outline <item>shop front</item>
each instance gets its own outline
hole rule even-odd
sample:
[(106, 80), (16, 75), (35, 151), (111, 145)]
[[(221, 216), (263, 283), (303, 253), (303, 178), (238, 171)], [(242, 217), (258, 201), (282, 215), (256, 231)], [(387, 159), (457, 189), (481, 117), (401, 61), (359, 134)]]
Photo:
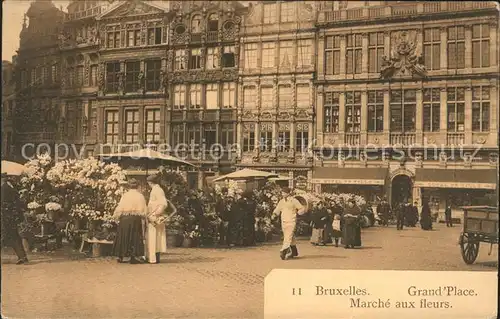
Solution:
[(455, 219), (462, 219), (464, 211), (460, 208), (464, 206), (487, 205), (491, 205), (493, 202), (496, 207), (497, 171), (493, 169), (416, 169), (415, 187), (420, 189), (421, 196), (424, 201), (428, 201), (433, 212), (438, 214), (438, 221), (444, 221), (444, 211), (449, 204), (452, 209), (452, 217)]
[(388, 168), (351, 168), (329, 167), (314, 167), (313, 172), (312, 184), (313, 182), (315, 192), (344, 193), (353, 193), (364, 197), (367, 201), (373, 204), (377, 203), (385, 196), (385, 183), (387, 176)]

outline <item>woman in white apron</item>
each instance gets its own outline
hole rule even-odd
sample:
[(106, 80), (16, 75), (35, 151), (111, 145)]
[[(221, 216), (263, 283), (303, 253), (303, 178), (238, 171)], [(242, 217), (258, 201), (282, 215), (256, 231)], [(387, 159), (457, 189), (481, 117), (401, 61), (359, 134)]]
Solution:
[(166, 243), (166, 233), (165, 216), (166, 210), (169, 206), (169, 203), (162, 188), (158, 185), (157, 176), (149, 176), (147, 180), (151, 190), (148, 206), (148, 221), (146, 235), (146, 258), (149, 263), (160, 263), (160, 253), (165, 253), (167, 248)]

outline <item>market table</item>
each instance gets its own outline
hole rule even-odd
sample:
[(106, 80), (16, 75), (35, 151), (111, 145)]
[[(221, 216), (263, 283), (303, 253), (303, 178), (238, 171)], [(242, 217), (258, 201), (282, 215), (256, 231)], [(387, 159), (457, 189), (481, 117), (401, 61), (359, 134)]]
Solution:
[(101, 257), (103, 254), (104, 247), (106, 247), (106, 245), (111, 245), (115, 242), (111, 241), (105, 240), (99, 240), (95, 238), (85, 238), (82, 242), (81, 252), (83, 250), (85, 243), (88, 243), (92, 248), (92, 257)]

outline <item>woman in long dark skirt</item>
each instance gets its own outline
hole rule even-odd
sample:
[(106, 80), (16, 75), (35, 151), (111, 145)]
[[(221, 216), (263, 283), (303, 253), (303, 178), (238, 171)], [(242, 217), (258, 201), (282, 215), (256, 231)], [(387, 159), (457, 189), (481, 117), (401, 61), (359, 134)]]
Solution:
[(244, 207), (243, 230), (243, 242), (244, 246), (253, 246), (256, 244), (255, 221), (256, 203), (253, 198), (253, 192), (247, 191), (242, 194), (243, 203)]
[(327, 209), (320, 203), (317, 208), (312, 215), (312, 233), (310, 241), (312, 245), (326, 245), (328, 235), (326, 231), (326, 226), (329, 221), (329, 214)]
[(350, 201), (347, 208), (345, 210), (343, 217), (343, 225), (342, 229), (343, 235), (342, 241), (345, 248), (353, 248), (357, 246), (361, 246), (361, 237), (360, 214), (360, 210), (356, 207), (354, 202)]
[(138, 190), (138, 184), (136, 180), (132, 179), (128, 183), (129, 190), (123, 194), (121, 199), (115, 211), (114, 216), (119, 221), (116, 238), (113, 245), (113, 256), (118, 256), (118, 262), (123, 263), (123, 257), (130, 257), (130, 264), (136, 264), (140, 263), (139, 258), (145, 255), (144, 238), (144, 229), (148, 212), (145, 198)]
[(423, 203), (420, 220), (421, 228), (424, 230), (432, 230), (432, 223), (431, 210), (429, 205), (427, 201), (424, 201)]

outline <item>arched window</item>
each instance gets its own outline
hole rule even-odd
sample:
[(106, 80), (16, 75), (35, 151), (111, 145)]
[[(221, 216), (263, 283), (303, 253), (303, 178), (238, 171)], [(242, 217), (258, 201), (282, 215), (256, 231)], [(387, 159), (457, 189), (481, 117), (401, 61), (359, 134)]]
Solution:
[(201, 33), (201, 25), (202, 19), (200, 15), (195, 15), (192, 20), (191, 25), (191, 32), (194, 33)]
[(208, 31), (218, 31), (219, 25), (218, 16), (216, 13), (209, 15), (208, 24)]

